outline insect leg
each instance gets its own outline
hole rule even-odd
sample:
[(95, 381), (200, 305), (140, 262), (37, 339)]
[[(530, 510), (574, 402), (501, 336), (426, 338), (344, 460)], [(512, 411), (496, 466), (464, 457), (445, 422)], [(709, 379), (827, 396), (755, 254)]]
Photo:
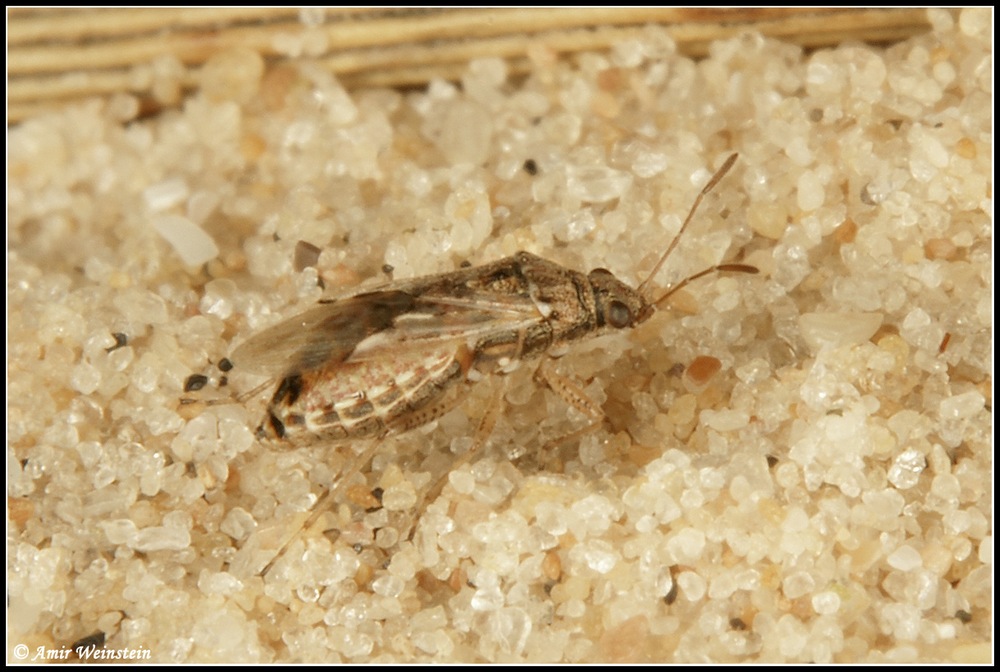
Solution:
[(413, 412), (394, 420), (388, 428), (394, 433), (402, 433), (429, 423), (442, 417), (458, 406), (466, 397), (459, 394), (452, 394), (449, 398)]
[(556, 372), (543, 360), (536, 369), (535, 378), (546, 385), (568, 404), (572, 406), (590, 418), (592, 422), (588, 425), (580, 429), (547, 442), (543, 448), (546, 452), (565, 442), (581, 438), (599, 429), (606, 417), (600, 406), (591, 399), (577, 382)]
[[(441, 494), (450, 474), (468, 463), (490, 437), (502, 410), (504, 406), (503, 400), (508, 386), (508, 377), (503, 376), (493, 392), (485, 414), (481, 419), (469, 449), (452, 463), (446, 471), (422, 497), (416, 508), (409, 532), (405, 537), (411, 541), (416, 530), (416, 522), (423, 513), (427, 505)], [(464, 395), (456, 395), (460, 399), (464, 399)]]
[[(382, 434), (377, 437), (353, 460), (348, 468), (338, 477), (337, 481), (317, 502), (311, 515), (300, 524), (292, 524), (273, 558), (261, 571), (261, 575), (266, 574), (300, 533), (306, 535), (322, 531), (312, 529), (319, 527), (320, 518), (326, 514), (340, 495), (342, 490), (357, 474), (368, 468), (378, 448), (389, 433), (400, 433), (438, 419), (452, 410), (466, 398), (463, 394), (452, 394), (449, 398), (413, 413), (394, 423)], [(416, 511), (422, 512), (423, 503)], [(411, 523), (410, 536), (415, 525)], [(423, 502), (429, 501), (425, 496)]]
[(307, 535), (313, 532), (321, 533), (326, 530), (314, 530), (321, 517), (331, 509), (330, 504), (335, 501), (343, 489), (356, 474), (366, 469), (372, 460), (386, 434), (373, 438), (363, 451), (356, 456), (349, 466), (323, 496), (319, 498), (313, 508), (312, 513), (299, 524), (292, 524), (286, 528), (285, 538), (272, 558), (260, 572), (261, 577), (266, 575), (287, 549), (290, 544), (301, 534)]

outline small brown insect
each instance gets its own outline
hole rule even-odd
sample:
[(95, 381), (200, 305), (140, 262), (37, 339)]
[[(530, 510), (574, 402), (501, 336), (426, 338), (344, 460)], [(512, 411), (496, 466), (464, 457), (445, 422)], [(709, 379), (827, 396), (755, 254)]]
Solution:
[[(651, 283), (691, 221), (702, 199), (732, 167), (738, 155), (732, 154), (699, 193), (676, 237), (638, 288), (632, 288), (601, 268), (583, 274), (525, 252), (488, 264), (413, 279), (393, 281), (380, 288), (321, 303), (254, 336), (235, 349), (230, 358), (235, 369), (268, 376), (278, 381), (257, 434), (279, 448), (369, 438), (373, 441), (339, 476), (338, 484), (325, 494), (332, 499), (341, 485), (365, 467), (382, 437), (416, 428), (443, 416), (467, 397), (467, 386), (493, 375), (502, 379), (474, 437), (473, 446), (453, 466), (469, 459), (487, 439), (498, 417), (505, 376), (525, 362), (561, 354), (572, 343), (602, 334), (632, 328), (648, 320), (669, 297), (695, 279), (717, 271), (756, 273), (754, 266), (722, 263), (690, 276), (654, 298)], [(535, 377), (592, 420), (588, 426), (559, 440), (576, 438), (597, 429), (605, 417), (601, 407), (587, 397), (580, 385), (540, 364)], [(429, 502), (445, 483), (443, 478), (422, 497)], [(322, 509), (318, 503), (311, 522)]]
[[(720, 264), (690, 276), (654, 299), (650, 283), (677, 244), (702, 199), (732, 167), (738, 156), (733, 153), (699, 193), (683, 225), (648, 277), (635, 290), (600, 267), (584, 275), (526, 252), (488, 264), (447, 273), (391, 282), (379, 289), (321, 303), (311, 309), (267, 329), (240, 345), (230, 357), (237, 369), (273, 377), (278, 381), (257, 434), (286, 447), (385, 435), (410, 430), (444, 415), (464, 399), (463, 386), (488, 376), (510, 374), (520, 363), (563, 350), (573, 342), (636, 326), (648, 320), (667, 298), (690, 282), (716, 270), (756, 273), (757, 268), (739, 264)], [(538, 377), (569, 403), (599, 422), (604, 413), (571, 381), (540, 366)]]

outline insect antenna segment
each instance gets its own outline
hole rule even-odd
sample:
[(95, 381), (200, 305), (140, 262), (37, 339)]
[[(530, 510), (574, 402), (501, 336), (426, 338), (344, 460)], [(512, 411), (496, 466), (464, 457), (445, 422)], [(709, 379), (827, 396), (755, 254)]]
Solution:
[(759, 273), (759, 269), (751, 265), (734, 263), (725, 263), (712, 266), (687, 277), (671, 287), (662, 295), (654, 300), (649, 299), (649, 285), (662, 267), (669, 256), (677, 246), (683, 233), (693, 219), (696, 212), (704, 197), (711, 192), (732, 167), (738, 158), (738, 153), (732, 153), (699, 193), (695, 199), (682, 225), (667, 248), (645, 280), (638, 286), (638, 291), (651, 306), (658, 309), (674, 294), (691, 282), (714, 272), (739, 272), (753, 274)]
[(675, 293), (693, 281), (714, 272), (739, 272), (751, 274), (757, 274), (760, 270), (752, 265), (733, 263), (726, 263), (713, 266), (696, 273), (682, 280), (668, 289), (664, 294), (651, 303), (654, 307), (659, 308)]
[[(668, 247), (647, 277), (638, 287), (638, 293), (649, 300), (649, 286), (653, 279), (658, 273), (669, 256), (677, 246), (684, 232), (692, 220), (703, 199), (731, 169), (738, 157), (738, 153), (733, 153), (726, 160), (700, 192), (695, 199), (684, 222)], [(741, 266), (743, 265), (722, 264), (705, 270), (687, 278), (671, 289), (666, 295), (649, 303), (657, 305), (668, 296), (691, 281), (714, 271), (739, 270), (746, 272), (756, 272), (756, 269), (749, 271), (744, 270), (754, 267), (745, 266), (741, 269), (729, 268), (733, 266)]]

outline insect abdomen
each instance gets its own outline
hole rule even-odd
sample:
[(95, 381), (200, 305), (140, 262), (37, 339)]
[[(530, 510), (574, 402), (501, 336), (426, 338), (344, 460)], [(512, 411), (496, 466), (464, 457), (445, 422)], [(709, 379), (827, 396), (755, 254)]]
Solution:
[(279, 386), (268, 407), (268, 421), (260, 428), (264, 435), (302, 445), (318, 441), (333, 441), (351, 438), (360, 438), (409, 429), (421, 411), (441, 401), (449, 387), (463, 378), (468, 369), (470, 359), (463, 348), (450, 347), (428, 352), (401, 353), (392, 360), (368, 361), (338, 365), (335, 375), (321, 370), (286, 377)]

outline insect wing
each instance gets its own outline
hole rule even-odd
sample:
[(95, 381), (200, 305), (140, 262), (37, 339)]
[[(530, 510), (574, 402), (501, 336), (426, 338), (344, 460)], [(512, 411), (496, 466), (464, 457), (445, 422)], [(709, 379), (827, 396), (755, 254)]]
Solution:
[(467, 294), (461, 297), (441, 295), (422, 295), (417, 298), (412, 308), (394, 319), (392, 327), (374, 334), (362, 341), (349, 356), (347, 362), (357, 362), (371, 360), (397, 353), (433, 349), (453, 343), (465, 343), (471, 347), (479, 340), (499, 332), (520, 331), (542, 318), (533, 301), (525, 296), (479, 292)]
[(323, 303), (261, 332), (236, 348), (230, 358), (236, 366), (252, 373), (275, 376), (327, 367), (342, 362), (362, 362), (412, 351), (434, 349), (454, 342), (470, 344), (493, 333), (522, 329), (542, 318), (529, 297), (488, 293), (469, 293), (461, 297), (427, 294), (416, 296), (406, 291), (387, 289)]
[(304, 371), (344, 360), (352, 353), (356, 346), (368, 336), (391, 327), (394, 318), (408, 311), (414, 305), (414, 297), (408, 293), (390, 290), (364, 294), (323, 303), (260, 332), (236, 348), (230, 358), (237, 367), (249, 372), (264, 375), (278, 375), (293, 371)]

